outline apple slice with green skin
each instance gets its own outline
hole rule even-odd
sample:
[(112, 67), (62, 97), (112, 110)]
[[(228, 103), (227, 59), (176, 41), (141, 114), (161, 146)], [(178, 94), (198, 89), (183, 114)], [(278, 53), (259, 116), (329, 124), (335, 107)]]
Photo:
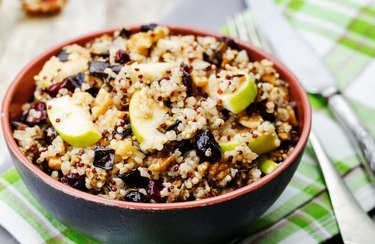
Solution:
[(280, 146), (280, 141), (278, 138), (277, 134), (273, 131), (273, 132), (266, 134), (262, 134), (258, 136), (255, 138), (250, 139), (248, 143), (249, 148), (254, 152), (259, 155), (269, 152), (275, 149)]
[[(166, 134), (164, 134), (157, 129), (162, 122), (164, 115), (168, 112), (168, 108), (159, 106), (158, 102), (150, 98), (146, 98), (142, 96), (140, 91), (136, 91), (133, 95), (130, 100), (129, 109), (131, 128), (133, 133), (140, 144), (141, 149), (144, 151), (154, 151), (156, 145), (164, 144), (167, 140)], [(147, 111), (144, 111), (144, 105), (147, 104)], [(145, 116), (145, 112), (147, 112), (147, 116)]]
[(265, 174), (269, 174), (270, 173), (278, 167), (278, 164), (275, 162), (269, 159), (265, 156), (263, 156), (259, 158), (259, 167), (261, 171)]
[(49, 100), (46, 104), (48, 117), (53, 126), (58, 133), (64, 141), (75, 147), (85, 147), (93, 144), (97, 142), (102, 136), (100, 131), (93, 122), (90, 112), (75, 102), (74, 98), (67, 95), (61, 97)]
[(238, 146), (240, 145), (240, 142), (236, 140), (231, 140), (233, 141), (223, 142), (219, 143), (222, 152), (228, 151), (232, 151), (233, 150)]
[(159, 80), (163, 78), (168, 70), (170, 70), (175, 67), (175, 65), (171, 63), (166, 63), (160, 62), (158, 63), (149, 63), (139, 64), (135, 63), (129, 66), (128, 71), (129, 74), (130, 72), (130, 78), (133, 83), (136, 82), (140, 75), (142, 75), (142, 79), (153, 81)]
[(236, 114), (246, 109), (254, 100), (257, 94), (257, 87), (253, 76), (248, 74), (240, 73), (244, 77), (236, 77), (238, 83), (237, 89), (233, 92), (228, 93), (226, 92), (220, 92), (220, 81), (215, 75), (211, 75), (209, 79), (208, 84), (205, 89), (210, 97), (216, 100), (220, 100), (222, 103), (221, 105), (226, 109)]

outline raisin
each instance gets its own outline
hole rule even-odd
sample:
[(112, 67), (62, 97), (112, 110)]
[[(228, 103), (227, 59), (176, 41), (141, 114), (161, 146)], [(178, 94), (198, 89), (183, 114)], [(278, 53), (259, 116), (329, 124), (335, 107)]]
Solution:
[(236, 50), (240, 50), (240, 49), (237, 43), (232, 39), (228, 37), (224, 36), (223, 35), (220, 39), (219, 37), (219, 41), (220, 41), (226, 44), (232, 49)]
[(98, 57), (105, 58), (103, 59), (109, 58), (110, 54), (109, 51), (107, 51), (102, 53), (98, 53), (92, 52), (90, 53), (93, 58)]
[(102, 168), (107, 170), (112, 169), (114, 161), (115, 151), (112, 149), (108, 149), (101, 147), (96, 147), (95, 150), (93, 165), (97, 167)]
[(129, 38), (131, 34), (131, 31), (125, 28), (122, 28), (120, 32), (119, 31), (119, 36), (123, 37), (124, 38)]
[(85, 75), (82, 73), (78, 73), (78, 74), (71, 76), (70, 76), (66, 78), (62, 81), (54, 84), (48, 87), (46, 92), (52, 97), (56, 97), (57, 93), (58, 95), (59, 90), (64, 88), (68, 90), (69, 91), (74, 92), (75, 88), (80, 88), (85, 80)]
[(56, 56), (61, 62), (65, 62), (69, 60), (68, 59), (69, 54), (64, 50), (60, 51)]
[(148, 186), (149, 182), (149, 178), (141, 176), (140, 171), (137, 169), (133, 169), (133, 170), (120, 175), (118, 177), (123, 180), (128, 187), (141, 188), (145, 188)]
[(130, 57), (129, 53), (122, 49), (119, 49), (116, 53), (114, 59), (116, 63), (124, 64), (130, 61)]
[(99, 91), (99, 88), (95, 87), (91, 87), (88, 89), (84, 91), (87, 92), (95, 98), (97, 95)]
[(123, 67), (122, 65), (114, 65), (109, 68), (114, 72), (114, 73), (119, 74), (121, 70)]
[(45, 142), (46, 140), (47, 144), (52, 144), (52, 141), (57, 137), (57, 133), (55, 129), (53, 127), (49, 126), (47, 126), (43, 131)]
[[(36, 102), (38, 103), (31, 104), (29, 109), (22, 117), (22, 121), (24, 121), (27, 125), (32, 126), (45, 122), (47, 118), (46, 104), (43, 102)], [(40, 113), (36, 118), (35, 116), (35, 112), (40, 112)], [(33, 111), (33, 113), (30, 112)]]
[(85, 177), (83, 174), (82, 176), (78, 174), (69, 173), (68, 175), (60, 177), (60, 181), (63, 183), (77, 189), (85, 191), (86, 190), (85, 181)]
[(157, 26), (157, 24), (151, 23), (152, 24), (145, 25), (141, 25), (140, 30), (140, 32), (147, 32), (151, 30), (154, 30)]
[(108, 62), (98, 61), (94, 61), (90, 63), (89, 69), (89, 73), (90, 75), (101, 79), (104, 79), (109, 75), (103, 71), (105, 71), (105, 69), (109, 68), (109, 64)]
[(148, 202), (149, 200), (146, 196), (137, 191), (130, 191), (129, 193), (124, 196), (123, 200), (133, 202)]
[(123, 127), (123, 131), (121, 133), (117, 131), (117, 127), (113, 132), (113, 134), (117, 135), (116, 134), (121, 136), (121, 140), (122, 139), (130, 135), (132, 135), (132, 131), (131, 126), (130, 124), (125, 124)]
[(181, 65), (182, 77), (182, 81), (184, 85), (186, 88), (186, 92), (188, 96), (190, 96), (192, 92), (193, 87), (192, 83), (192, 79), (190, 74), (190, 70), (189, 66), (183, 63)]
[(157, 202), (162, 202), (164, 201), (163, 198), (160, 193), (164, 187), (160, 181), (156, 181), (150, 180), (148, 185), (147, 192), (151, 199), (152, 199)]
[(205, 161), (214, 162), (216, 162), (220, 160), (222, 155), (221, 154), (221, 149), (219, 145), (210, 131), (206, 129), (198, 133), (195, 137), (196, 144), (195, 144), (199, 157)]

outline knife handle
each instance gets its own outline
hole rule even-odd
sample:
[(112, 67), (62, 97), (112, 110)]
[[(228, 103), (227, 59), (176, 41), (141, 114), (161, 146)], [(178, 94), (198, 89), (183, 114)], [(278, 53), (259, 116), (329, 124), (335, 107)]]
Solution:
[(342, 94), (337, 92), (328, 97), (327, 100), (329, 106), (332, 112), (333, 112), (337, 119), (349, 133), (348, 133), (356, 143), (360, 150), (362, 155), (362, 160), (366, 170), (369, 172), (371, 181), (375, 184), (375, 141), (368, 131), (359, 120)]

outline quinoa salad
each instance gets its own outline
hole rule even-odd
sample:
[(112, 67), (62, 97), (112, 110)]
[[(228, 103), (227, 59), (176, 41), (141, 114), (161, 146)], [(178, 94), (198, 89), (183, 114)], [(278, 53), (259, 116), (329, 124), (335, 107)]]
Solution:
[(160, 203), (198, 200), (223, 194), (250, 184), (270, 173), (289, 156), (299, 138), (299, 132), (295, 104), (290, 97), (289, 84), (281, 78), (270, 60), (251, 60), (235, 41), (225, 36), (218, 38), (208, 36), (176, 35), (168, 27), (152, 24), (142, 26), (138, 32), (122, 29), (95, 39), (84, 46), (74, 44), (66, 46), (47, 61), (40, 72), (34, 78), (36, 86), (33, 96), (22, 108), (22, 114), (18, 120), (12, 122), (13, 135), (24, 155), (44, 172), (62, 183), (77, 189), (107, 198), (125, 201)]

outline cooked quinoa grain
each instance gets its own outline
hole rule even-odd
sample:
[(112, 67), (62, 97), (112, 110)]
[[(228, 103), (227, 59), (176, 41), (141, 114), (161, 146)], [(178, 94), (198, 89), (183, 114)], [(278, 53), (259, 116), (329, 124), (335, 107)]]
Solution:
[[(138, 202), (177, 202), (208, 198), (232, 191), (256, 181), (269, 172), (288, 157), (299, 138), (298, 125), (294, 102), (290, 100), (289, 87), (268, 60), (250, 60), (245, 50), (241, 50), (235, 42), (228, 37), (216, 38), (207, 36), (175, 35), (166, 27), (153, 25), (144, 25), (139, 32), (133, 33), (125, 29), (117, 31), (112, 35), (104, 35), (83, 46), (75, 44), (67, 46), (47, 61), (41, 71), (34, 78), (36, 85), (32, 103), (23, 104), (23, 113), (19, 120), (13, 122), (14, 134), (20, 149), (28, 159), (53, 178), (80, 190), (111, 199)], [(266, 167), (263, 161), (272, 162), (272, 169)]]

